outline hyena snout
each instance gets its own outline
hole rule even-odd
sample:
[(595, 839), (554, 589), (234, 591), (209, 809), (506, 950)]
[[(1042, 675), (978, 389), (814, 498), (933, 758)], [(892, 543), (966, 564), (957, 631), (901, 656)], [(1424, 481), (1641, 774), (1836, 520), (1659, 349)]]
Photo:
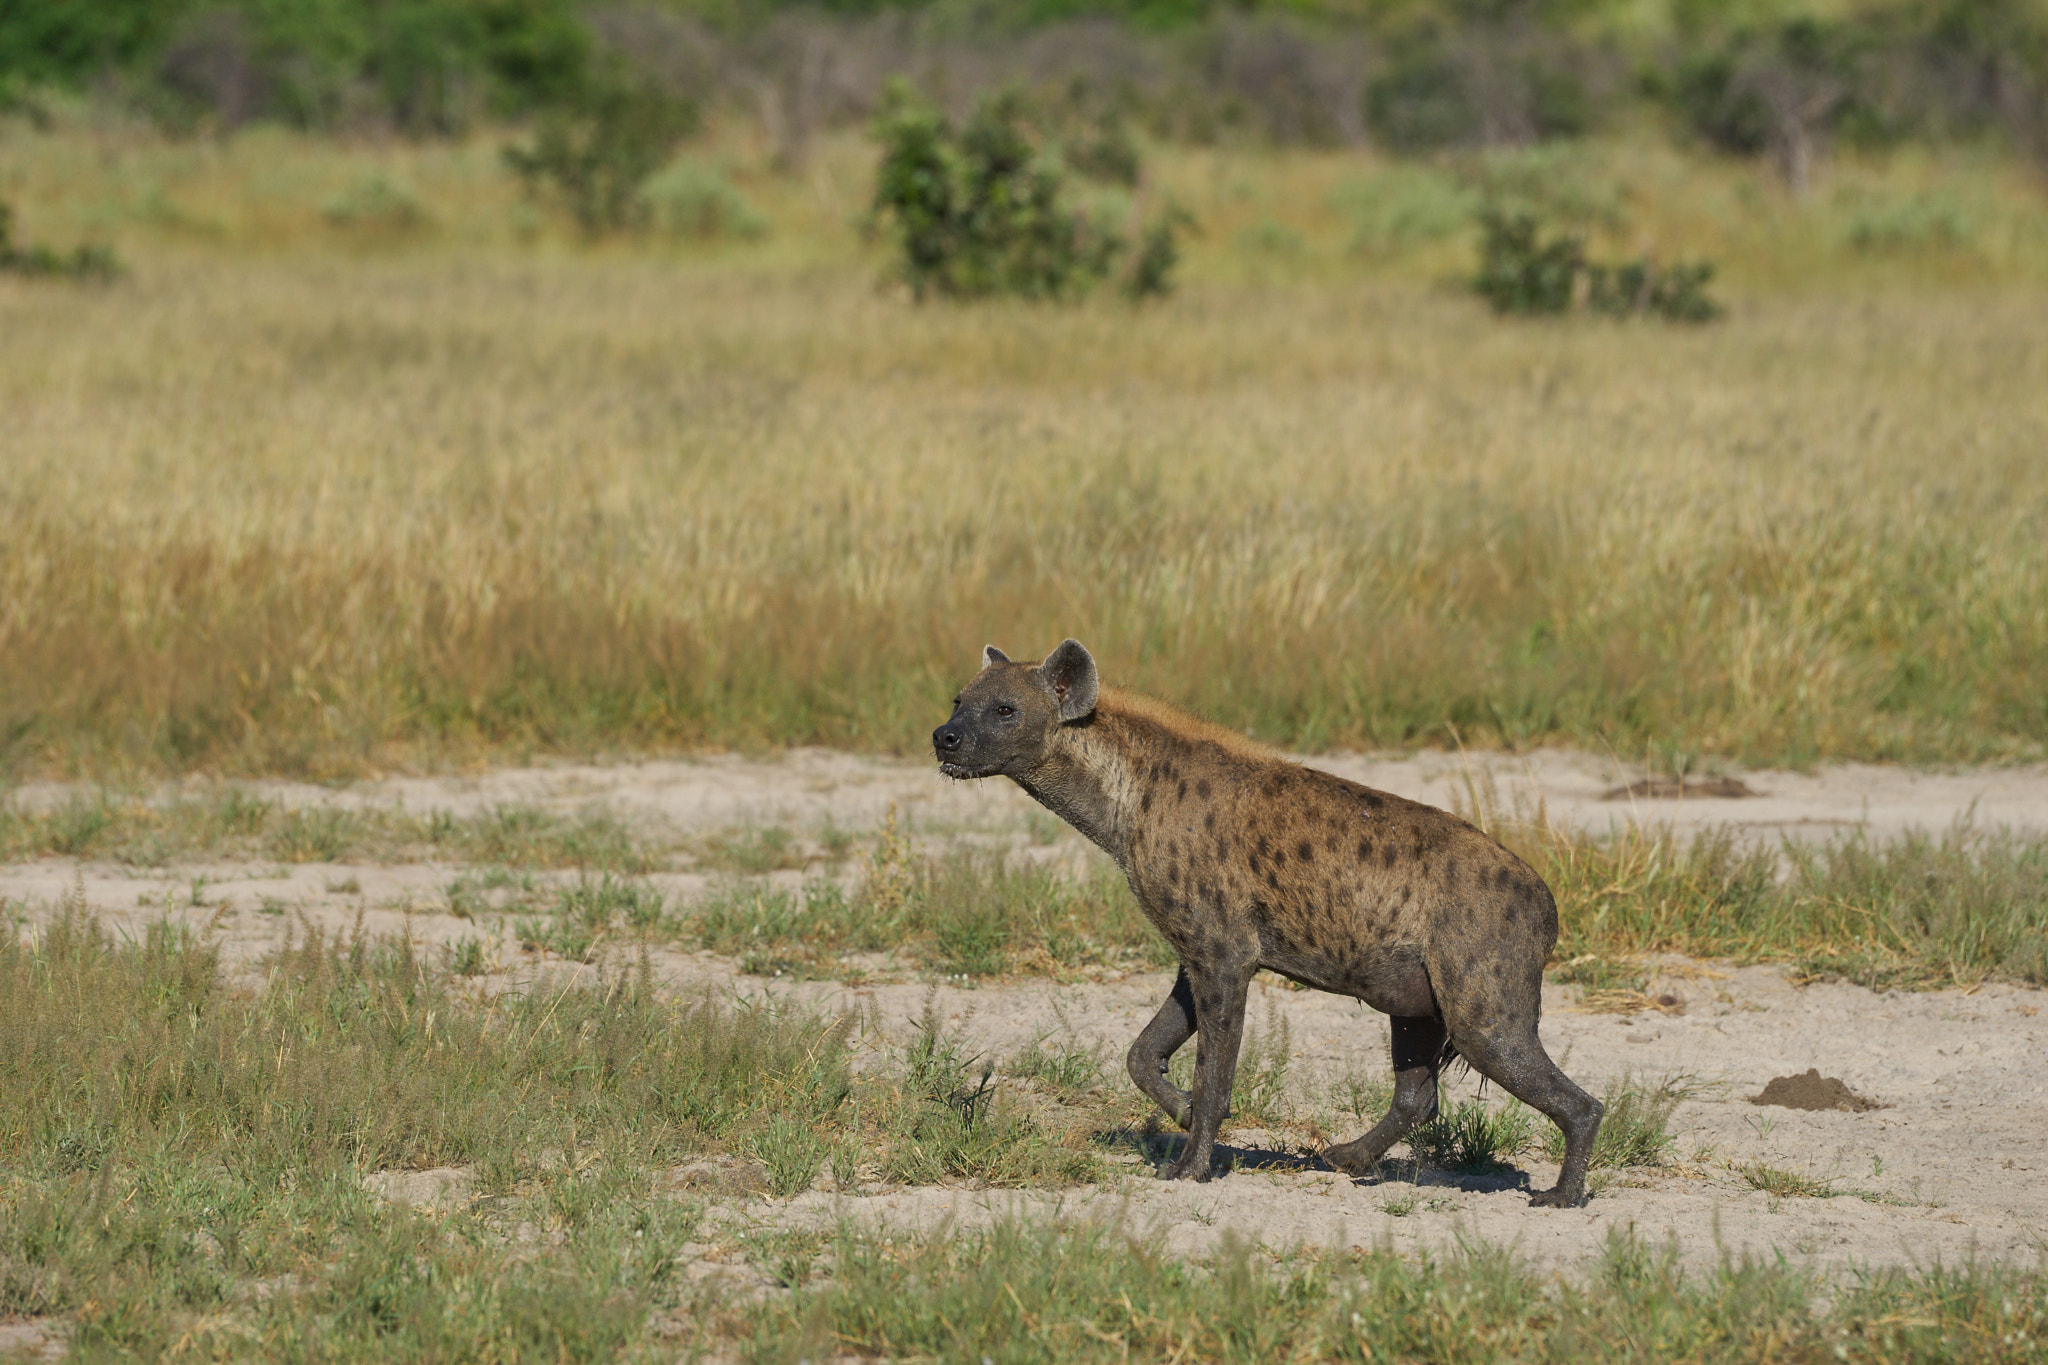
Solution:
[(940, 771), (946, 776), (957, 779), (977, 778), (993, 775), (1001, 765), (993, 760), (983, 736), (977, 733), (971, 725), (962, 723), (956, 714), (955, 719), (935, 730), (931, 736)]

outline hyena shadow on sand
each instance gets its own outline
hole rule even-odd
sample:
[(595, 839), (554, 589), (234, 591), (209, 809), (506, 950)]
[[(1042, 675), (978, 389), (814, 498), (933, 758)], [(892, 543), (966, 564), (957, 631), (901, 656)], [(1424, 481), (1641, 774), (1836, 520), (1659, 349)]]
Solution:
[[(1543, 967), (1558, 933), (1552, 892), (1531, 868), (1485, 833), (1447, 812), (1298, 765), (1236, 734), (1153, 700), (1103, 687), (1089, 651), (1071, 638), (1038, 664), (1015, 662), (992, 646), (933, 740), (942, 773), (961, 780), (1005, 776), (1112, 856), (1181, 964), (1172, 992), (1127, 1053), (1132, 1080), (1190, 1135), (1164, 1177), (1209, 1180), (1238, 1062), (1250, 983), (1262, 967), (1317, 989), (1353, 997), (1390, 1016), (1395, 1092), (1389, 1112), (1363, 1136), (1325, 1151), (1329, 1164), (1355, 1175), (1371, 1173), (1389, 1148), (1436, 1113), (1438, 1072), (1455, 1056), (1558, 1124), (1566, 1143), (1559, 1183), (1530, 1202), (1553, 1207), (1579, 1204), (1603, 1106), (1557, 1068), (1538, 1038)], [(1192, 1037), (1198, 1042), (1191, 1094), (1168, 1081), (1167, 1062)]]

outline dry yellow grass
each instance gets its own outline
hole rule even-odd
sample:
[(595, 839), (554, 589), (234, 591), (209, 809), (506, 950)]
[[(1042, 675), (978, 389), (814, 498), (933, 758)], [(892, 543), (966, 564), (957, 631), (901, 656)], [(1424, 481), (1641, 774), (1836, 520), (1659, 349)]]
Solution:
[[(106, 225), (136, 272), (105, 292), (0, 281), (0, 745), (12, 771), (290, 770), (329, 773), (550, 749), (812, 742), (915, 749), (985, 640), (1026, 652), (1080, 634), (1117, 679), (1293, 745), (1570, 741), (1654, 756), (1977, 758), (2038, 753), (2047, 734), (2048, 287), (2021, 229), (1924, 270), (1866, 254), (1790, 288), (1777, 261), (1825, 257), (1825, 213), (1770, 204), (1740, 218), (1749, 172), (1703, 167), (1659, 210), (1666, 156), (1637, 153), (1626, 197), (1674, 250), (1728, 259), (1731, 318), (1699, 331), (1597, 322), (1501, 324), (1444, 281), (1464, 249), (1438, 242), (1377, 263), (1346, 256), (1329, 190), (1368, 162), (1183, 152), (1161, 166), (1206, 219), (1181, 294), (1158, 308), (918, 307), (875, 284), (882, 263), (853, 227), (866, 188), (858, 143), (836, 143), (794, 179), (739, 178), (777, 227), (755, 246), (578, 245), (519, 206), (486, 147), (336, 148), (266, 133), (220, 147), (165, 148), (135, 133), (70, 131), (0, 140), (0, 184), (42, 238)], [(429, 227), (370, 235), (325, 224), (320, 205), (374, 171), (417, 195)], [(1910, 163), (1855, 173), (1900, 186), (1929, 173)], [(2019, 192), (1989, 170), (1968, 191), (1998, 202)]]

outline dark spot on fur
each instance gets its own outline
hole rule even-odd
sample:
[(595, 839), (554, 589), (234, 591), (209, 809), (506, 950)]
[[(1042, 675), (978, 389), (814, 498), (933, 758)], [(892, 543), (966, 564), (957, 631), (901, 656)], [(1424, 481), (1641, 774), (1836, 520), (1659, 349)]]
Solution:
[(1385, 803), (1380, 795), (1371, 791), (1366, 791), (1361, 794), (1362, 803), (1370, 810), (1379, 810)]
[(1393, 868), (1398, 860), (1398, 855), (1391, 842), (1382, 845), (1380, 855), (1383, 866), (1389, 869)]
[(1205, 778), (1199, 780), (1196, 788), (1198, 796), (1204, 800), (1210, 799), (1211, 793), (1211, 786), (1208, 780)]
[(1314, 852), (1312, 844), (1308, 840), (1303, 840), (1298, 844), (1296, 852), (1302, 862), (1313, 862)]
[(1362, 839), (1357, 846), (1357, 857), (1362, 862), (1369, 861), (1372, 850), (1371, 841)]
[(1141, 813), (1149, 813), (1152, 798), (1151, 794), (1148, 790), (1141, 798)]
[(1215, 812), (1212, 810), (1205, 815), (1204, 824), (1205, 831), (1213, 834), (1216, 820)]
[(1188, 783), (1184, 778), (1179, 781), (1177, 788), (1177, 800), (1184, 802), (1188, 794)]
[(1517, 924), (1519, 917), (1519, 908), (1515, 902), (1509, 901), (1506, 905), (1502, 916), (1503, 922), (1506, 926), (1512, 927)]
[(1412, 897), (1412, 887), (1404, 886), (1401, 891), (1401, 901), (1403, 905), (1409, 903)]
[(1280, 888), (1277, 876), (1274, 872), (1269, 870), (1265, 875), (1265, 879), (1270, 888), (1276, 891)]
[(1269, 843), (1267, 838), (1264, 833), (1261, 833), (1258, 838), (1256, 846), (1257, 856), (1262, 857), (1268, 855), (1269, 851)]

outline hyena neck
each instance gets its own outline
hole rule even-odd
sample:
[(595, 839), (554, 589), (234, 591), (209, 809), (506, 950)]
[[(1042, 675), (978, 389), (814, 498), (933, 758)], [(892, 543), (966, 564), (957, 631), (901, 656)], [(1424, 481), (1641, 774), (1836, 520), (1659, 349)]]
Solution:
[(1054, 736), (1045, 757), (1026, 774), (1012, 777), (1029, 795), (1109, 854), (1121, 867), (1126, 865), (1130, 836), (1137, 813), (1136, 783), (1130, 758), (1114, 727), (1105, 725), (1098, 723), (1061, 728)]

